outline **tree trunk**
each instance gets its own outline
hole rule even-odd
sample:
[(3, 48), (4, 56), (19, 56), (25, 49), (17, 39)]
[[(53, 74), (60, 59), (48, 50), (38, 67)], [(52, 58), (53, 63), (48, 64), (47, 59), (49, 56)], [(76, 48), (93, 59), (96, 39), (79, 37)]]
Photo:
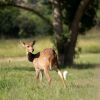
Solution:
[(53, 9), (53, 22), (54, 34), (56, 41), (56, 45), (58, 52), (58, 59), (60, 64), (61, 64), (65, 63), (63, 62), (64, 60), (63, 61), (64, 57), (63, 55), (64, 47), (64, 43), (62, 33), (63, 33), (62, 20), (61, 21), (62, 16), (61, 9), (60, 0), (51, 0), (52, 5)]
[(62, 35), (63, 30), (61, 17), (62, 17), (60, 6), (60, 1), (58, 0), (51, 0), (53, 5), (53, 14), (54, 18), (53, 22), (54, 30), (56, 41), (56, 45), (58, 52), (58, 56), (60, 64), (65, 65), (69, 65), (73, 64), (73, 60), (75, 55), (75, 49), (78, 35), (79, 23), (83, 15), (85, 10), (88, 5), (90, 0), (83, 0), (81, 1), (79, 6), (77, 10), (74, 18), (71, 25), (70, 29), (71, 31), (70, 30), (71, 34), (70, 37), (70, 41)]
[(92, 0), (82, 0), (80, 3), (80, 4), (77, 10), (74, 18), (71, 25), (70, 30), (71, 30), (70, 33), (71, 31), (71, 36), (70, 41), (67, 46), (66, 53), (65, 64), (69, 64), (67, 65), (73, 64), (73, 62), (75, 54), (75, 49), (78, 36), (79, 24), (81, 19), (83, 15), (86, 10), (87, 6), (88, 8), (89, 2)]

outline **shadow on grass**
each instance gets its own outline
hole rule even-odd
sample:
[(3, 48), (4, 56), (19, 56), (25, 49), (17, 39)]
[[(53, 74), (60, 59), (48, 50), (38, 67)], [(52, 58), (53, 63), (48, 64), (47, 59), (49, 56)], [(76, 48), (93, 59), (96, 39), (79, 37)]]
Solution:
[(81, 64), (77, 63), (79, 64), (75, 63), (73, 65), (69, 65), (63, 66), (65, 65), (60, 66), (60, 69), (70, 68), (77, 69), (92, 69), (98, 67), (100, 67), (100, 63), (79, 63)]
[[(96, 64), (86, 63), (83, 63), (79, 64), (73, 64), (72, 66), (68, 66), (67, 68), (80, 69), (92, 69), (98, 67), (100, 67), (100, 64)], [(25, 67), (12, 67), (8, 68), (10, 67), (5, 67), (0, 69), (2, 71), (35, 71), (34, 67), (27, 67), (23, 66)], [(65, 69), (66, 67), (65, 66), (61, 66), (61, 69)]]
[(72, 68), (79, 69), (91, 69), (92, 67), (92, 69), (96, 67), (100, 67), (100, 64), (95, 64), (91, 63), (93, 64), (89, 63), (82, 63), (80, 64), (74, 64), (70, 67)]
[(7, 71), (15, 71), (13, 70), (18, 71), (35, 71), (33, 67), (9, 67), (11, 68), (5, 67), (7, 68), (1, 68), (0, 70)]

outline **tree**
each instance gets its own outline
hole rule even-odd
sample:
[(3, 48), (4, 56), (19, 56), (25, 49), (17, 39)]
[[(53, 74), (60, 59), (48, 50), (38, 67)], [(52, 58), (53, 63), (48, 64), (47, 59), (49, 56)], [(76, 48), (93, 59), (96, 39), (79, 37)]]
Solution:
[[(46, 17), (41, 14), (41, 12), (37, 11), (34, 7), (29, 4), (23, 3), (24, 0), (9, 0), (9, 2), (2, 2), (1, 6), (11, 6), (23, 9), (30, 11), (31, 11), (41, 18), (46, 22), (52, 27), (54, 28), (54, 30), (56, 41), (56, 46), (58, 51), (58, 55), (60, 59), (58, 60), (62, 63), (61, 64), (67, 65), (65, 64), (72, 64), (75, 54), (75, 50), (78, 34), (79, 36), (79, 32), (84, 32), (92, 27), (93, 27), (94, 23), (94, 18), (96, 14), (96, 9), (98, 4), (95, 2), (98, 0), (50, 0), (52, 2), (48, 2), (50, 1), (48, 0), (43, 0), (46, 1), (46, 4), (51, 4), (53, 8), (53, 24), (52, 26), (52, 22)], [(64, 34), (63, 25), (65, 25), (69, 27), (69, 37), (65, 36)], [(86, 23), (88, 19), (92, 23)], [(7, 1), (5, 0), (4, 0), (2, 1)]]
[[(68, 1), (64, 0), (60, 1), (61, 0), (51, 0), (51, 1), (53, 5), (54, 21), (55, 25), (54, 23), (54, 28), (56, 39), (56, 45), (58, 52), (59, 58), (61, 58), (61, 64), (67, 65), (69, 64), (73, 64), (73, 60), (75, 55), (75, 49), (77, 41), (78, 34), (82, 28), (85, 32), (85, 29), (89, 29), (95, 24), (91, 24), (95, 22), (94, 18), (96, 14), (95, 8), (98, 6), (96, 5), (94, 0), (71, 0), (73, 1), (67, 0)], [(62, 23), (61, 21), (63, 20), (60, 18), (64, 17), (62, 15), (63, 9), (67, 12), (67, 16), (65, 18), (65, 22), (66, 22), (65, 25), (66, 23), (69, 27), (70, 33), (69, 37), (67, 37), (62, 34), (63, 32), (62, 25), (61, 27)], [(87, 19), (85, 20), (90, 19), (91, 19), (91, 23), (86, 26), (88, 24), (85, 24), (86, 20), (85, 23), (83, 20)], [(87, 17), (85, 13), (89, 14), (88, 15)], [(93, 7), (89, 8), (89, 5)], [(80, 24), (81, 22), (81, 27), (79, 26)], [(93, 13), (90, 12), (92, 11)], [(68, 18), (68, 21), (66, 21), (67, 20)], [(67, 5), (67, 9), (66, 7)], [(74, 9), (71, 9), (72, 8)], [(88, 17), (89, 16), (91, 17)]]
[[(38, 10), (35, 9), (35, 7), (32, 4), (24, 2), (25, 0), (2, 0), (0, 1), (0, 6), (2, 8), (2, 7), (15, 7), (16, 8), (24, 9), (25, 10), (32, 12), (45, 21), (44, 22), (48, 23), (52, 27), (52, 24), (50, 20), (41, 14)], [(27, 1), (27, 0), (26, 0)]]
[[(36, 34), (45, 33), (49, 33), (49, 31), (51, 35), (52, 25), (52, 24), (50, 20), (48, 20), (50, 19), (44, 16), (45, 14), (44, 12), (42, 15), (41, 11), (42, 13), (43, 6), (42, 9), (38, 10), (37, 8), (40, 8), (33, 5), (38, 5), (34, 3), (36, 2), (32, 2), (31, 0), (30, 1), (26, 0), (1, 0), (0, 2), (0, 6), (2, 13), (4, 8), (5, 10), (6, 8), (10, 11), (12, 9), (19, 10), (20, 15), (19, 13), (17, 16), (17, 20), (16, 22), (18, 26), (19, 30), (19, 32), (17, 31), (15, 31), (18, 36), (21, 37), (25, 37), (34, 36)], [(23, 12), (22, 11), (24, 10), (25, 11), (24, 14), (25, 12), (26, 14), (26, 10), (32, 13), (29, 14), (27, 11), (27, 14), (26, 16), (22, 14)], [(9, 29), (11, 30), (8, 26), (3, 28), (5, 29), (4, 30)], [(10, 35), (8, 34), (10, 34), (8, 30), (7, 31), (7, 33), (10, 38)], [(0, 33), (2, 33), (3, 35), (4, 31), (3, 33), (2, 29)], [(11, 14), (11, 12), (10, 15), (11, 15), (12, 17), (14, 12), (12, 12), (12, 16)], [(13, 23), (14, 21), (15, 23), (16, 17), (15, 20), (12, 20)], [(37, 15), (38, 16), (37, 18), (34, 16)], [(33, 15), (31, 14), (34, 13), (35, 15)], [(6, 21), (4, 24), (6, 25)], [(13, 35), (15, 34), (13, 31)], [(5, 35), (4, 33), (4, 37), (6, 37)], [(3, 14), (4, 16), (5, 11)], [(18, 9), (22, 9), (22, 10), (20, 10)], [(34, 18), (34, 19), (32, 18), (33, 16)], [(10, 24), (9, 25), (10, 27)]]
[(86, 9), (90, 3), (91, 0), (82, 0), (79, 5), (75, 14), (75, 17), (74, 17), (70, 27), (71, 36), (70, 37), (70, 41), (69, 41), (67, 50), (66, 55), (67, 55), (66, 58), (67, 62), (70, 64), (74, 63), (73, 62), (74, 57), (75, 53), (75, 49), (78, 36), (79, 30), (79, 24), (81, 19), (84, 14), (84, 13), (86, 10)]
[(53, 23), (54, 33), (56, 40), (56, 45), (58, 52), (59, 63), (63, 64), (64, 62), (63, 63), (64, 55), (64, 48), (65, 42), (63, 38), (61, 37), (63, 37), (62, 32), (63, 34), (63, 26), (62, 19), (61, 6), (61, 2), (60, 4), (59, 0), (51, 0), (53, 11), (53, 15), (54, 19), (53, 17)]
[(18, 37), (19, 28), (17, 23), (16, 22), (17, 17), (19, 13), (19, 11), (15, 9), (11, 8), (10, 10), (7, 8), (3, 8), (1, 9), (0, 10), (0, 38), (6, 38), (4, 37), (9, 38), (10, 37), (11, 38)]

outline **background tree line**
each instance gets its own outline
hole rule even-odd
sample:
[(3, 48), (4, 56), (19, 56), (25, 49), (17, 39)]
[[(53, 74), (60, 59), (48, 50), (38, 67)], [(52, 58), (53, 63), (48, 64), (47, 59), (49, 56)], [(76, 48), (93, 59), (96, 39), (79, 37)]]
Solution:
[[(67, 64), (72, 64), (75, 56), (76, 51), (75, 50), (76, 45), (78, 36), (80, 34), (85, 34), (85, 32), (95, 26), (97, 22), (96, 14), (98, 9), (99, 9), (99, 0), (1, 0), (0, 3), (0, 36), (1, 38), (16, 37), (31, 37), (38, 34), (53, 34), (53, 30), (54, 30), (55, 44), (58, 51), (59, 62), (62, 64), (66, 65)], [(20, 8), (22, 9), (17, 9)]]
[[(35, 36), (33, 35), (43, 34), (41, 35), (46, 34), (50, 34), (51, 32), (50, 26), (46, 23), (40, 18), (35, 15), (34, 13), (26, 11), (26, 10), (19, 9), (11, 6), (7, 6), (7, 5), (12, 4), (14, 4), (12, 3), (14, 2), (12, 1), (16, 1), (16, 2), (13, 3), (15, 3), (18, 2), (20, 4), (24, 3), (22, 2), (20, 2), (20, 0), (17, 1), (16, 0), (7, 0), (3, 1), (4, 0), (0, 1), (0, 38), (17, 38), (21, 37), (25, 38)], [(39, 10), (39, 12), (40, 12), (45, 16), (50, 16), (48, 15), (49, 13), (49, 9), (45, 9), (47, 8), (45, 6), (41, 6), (43, 5), (39, 3), (42, 1), (38, 1), (36, 2), (33, 0), (35, 2), (31, 2), (31, 0), (28, 0), (27, 3), (31, 3), (32, 6), (34, 6), (34, 8)], [(6, 5), (5, 7), (3, 4), (7, 4)], [(38, 7), (35, 7), (36, 6)]]

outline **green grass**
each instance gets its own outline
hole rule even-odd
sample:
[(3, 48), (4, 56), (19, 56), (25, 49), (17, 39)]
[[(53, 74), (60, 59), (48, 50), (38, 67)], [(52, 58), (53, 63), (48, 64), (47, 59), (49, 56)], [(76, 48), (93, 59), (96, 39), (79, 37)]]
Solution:
[(80, 70), (77, 68), (74, 69), (68, 68), (67, 69), (69, 73), (69, 75), (66, 82), (67, 84), (67, 88), (64, 88), (63, 85), (60, 80), (56, 72), (52, 71), (50, 73), (52, 77), (52, 81), (51, 86), (49, 86), (44, 76), (42, 83), (35, 80), (34, 75), (35, 77), (35, 72), (33, 66), (32, 68), (32, 64), (27, 62), (28, 61), (19, 62), (21, 61), (13, 61), (11, 62), (1, 62), (0, 65), (0, 100), (66, 100), (64, 99), (71, 100), (96, 100), (97, 89), (98, 87), (95, 82), (96, 72), (93, 68), (83, 69), (85, 70)]
[(82, 64), (84, 63), (89, 64), (99, 64), (100, 62), (100, 53), (96, 54), (92, 53), (87, 53), (89, 54), (83, 54), (79, 55), (79, 57), (75, 59), (75, 62), (79, 64), (83, 63)]
[(100, 53), (100, 38), (99, 40), (100, 36), (100, 29), (96, 28), (93, 29), (86, 33), (87, 34), (83, 36), (79, 36), (77, 46), (81, 48), (82, 50), (81, 54), (82, 53)]
[(19, 56), (23, 56), (25, 52), (23, 51), (22, 53), (23, 48), (21, 48), (19, 40), (15, 39), (17, 40), (0, 40), (0, 57), (7, 57), (11, 56), (9, 57)]

